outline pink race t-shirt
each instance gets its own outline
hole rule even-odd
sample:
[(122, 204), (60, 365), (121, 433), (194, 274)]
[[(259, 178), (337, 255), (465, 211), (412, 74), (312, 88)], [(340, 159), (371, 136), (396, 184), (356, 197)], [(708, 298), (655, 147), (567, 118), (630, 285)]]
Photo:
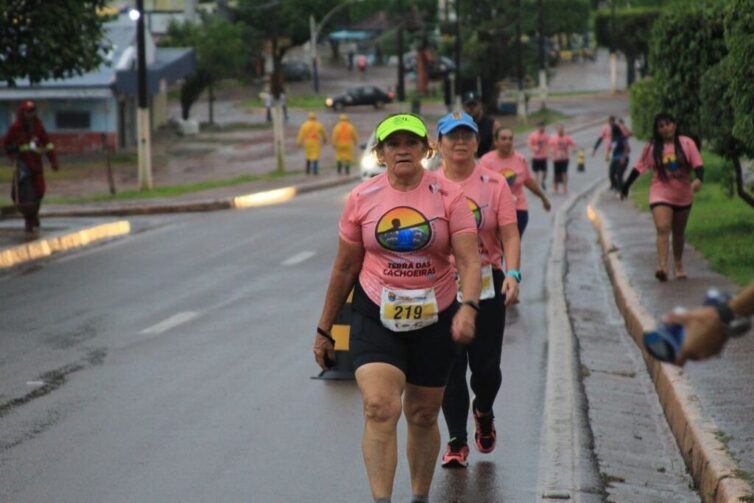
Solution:
[(572, 138), (567, 135), (559, 135), (557, 134), (550, 137), (549, 143), (553, 156), (553, 161), (565, 161), (570, 159), (570, 149), (576, 146), (576, 144)]
[(528, 138), (528, 146), (532, 154), (532, 159), (548, 159), (548, 146), (549, 136), (545, 133), (540, 133), (539, 130), (536, 130), (530, 134)]
[[(491, 265), (493, 269), (500, 269), (503, 256), (503, 251), (499, 231), (500, 226), (511, 224), (517, 224), (517, 217), (512, 194), (507, 182), (501, 175), (477, 164), (470, 176), (461, 181), (455, 181), (463, 190), (469, 207), (472, 211), (477, 227), (480, 246), (481, 266)], [(442, 178), (446, 178), (443, 170), (436, 172)]]
[(514, 150), (509, 157), (503, 159), (499, 156), (498, 152), (493, 150), (482, 156), (479, 163), (484, 167), (500, 174), (506, 179), (510, 188), (515, 201), (516, 210), (528, 210), (528, 203), (523, 188), (526, 181), (532, 178), (525, 156)]
[(456, 296), (455, 276), (451, 261), (451, 237), (464, 232), (477, 233), (475, 221), (460, 187), (441, 178), (435, 173), (425, 171), (417, 188), (405, 192), (394, 189), (389, 183), (385, 173), (359, 184), (349, 195), (339, 223), (340, 237), (347, 242), (361, 244), (365, 250), (363, 265), (359, 275), (359, 282), (372, 302), (380, 304), (383, 287), (399, 289), (423, 289), (434, 287), (439, 309), (443, 310), (450, 306)]
[(649, 144), (645, 146), (635, 168), (640, 174), (652, 169), (653, 173), (649, 194), (649, 204), (664, 203), (679, 206), (687, 206), (693, 203), (693, 191), (691, 187), (691, 169), (703, 166), (703, 161), (693, 140), (685, 136), (679, 136), (679, 140), (688, 165), (683, 167), (677, 157), (674, 143), (668, 143), (664, 144), (662, 160), (667, 176), (667, 180), (663, 181), (658, 174), (653, 157), (653, 145)]

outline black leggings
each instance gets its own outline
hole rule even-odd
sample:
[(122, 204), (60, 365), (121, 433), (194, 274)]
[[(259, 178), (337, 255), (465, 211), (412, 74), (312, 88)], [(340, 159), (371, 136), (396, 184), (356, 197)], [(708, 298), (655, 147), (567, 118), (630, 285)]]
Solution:
[(463, 349), (452, 365), (445, 392), (442, 406), (443, 414), (448, 425), (450, 438), (455, 438), (463, 442), (467, 441), (467, 431), (466, 427), (470, 404), (468, 387), (466, 381), (467, 365), (471, 368), (470, 386), (475, 396), (475, 406), (481, 412), (490, 412), (502, 382), (502, 375), (500, 367), (505, 319), (504, 298), (501, 294), (503, 275), (501, 270), (493, 270), (493, 278), (497, 294), (494, 299), (480, 301), (481, 308), (476, 320), (476, 332), (474, 341)]

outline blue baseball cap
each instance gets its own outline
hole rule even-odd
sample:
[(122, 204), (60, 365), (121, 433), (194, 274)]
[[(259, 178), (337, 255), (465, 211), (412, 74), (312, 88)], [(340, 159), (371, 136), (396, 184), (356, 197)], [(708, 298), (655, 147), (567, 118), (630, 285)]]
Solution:
[(478, 134), (478, 126), (472, 117), (468, 113), (462, 112), (455, 112), (447, 114), (440, 119), (437, 124), (438, 136), (447, 134), (458, 127), (465, 127), (474, 131), (474, 133)]

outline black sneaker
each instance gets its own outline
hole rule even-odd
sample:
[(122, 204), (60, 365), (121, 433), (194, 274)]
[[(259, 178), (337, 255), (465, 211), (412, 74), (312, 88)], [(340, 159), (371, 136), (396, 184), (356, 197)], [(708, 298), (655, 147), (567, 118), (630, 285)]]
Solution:
[(468, 446), (466, 442), (460, 441), (454, 438), (447, 444), (447, 448), (442, 460), (442, 467), (447, 468), (454, 468), (452, 467), (464, 468), (468, 466), (468, 462), (467, 460), (469, 452)]
[(475, 421), (475, 444), (477, 449), (483, 453), (490, 453), (495, 449), (496, 443), (496, 430), (494, 424), (494, 415), (491, 410), (490, 413), (482, 415), (474, 407), (472, 408)]

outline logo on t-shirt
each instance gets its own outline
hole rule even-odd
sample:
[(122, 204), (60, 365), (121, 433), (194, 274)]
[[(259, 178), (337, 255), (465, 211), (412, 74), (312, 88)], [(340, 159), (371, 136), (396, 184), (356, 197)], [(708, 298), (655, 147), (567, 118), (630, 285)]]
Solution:
[(516, 172), (509, 168), (504, 168), (500, 173), (506, 180), (510, 188), (511, 187), (513, 186), (516, 180), (517, 176)]
[(678, 159), (675, 152), (670, 152), (663, 155), (662, 161), (667, 171), (671, 172), (675, 172), (679, 167)]
[(406, 207), (397, 207), (388, 211), (378, 220), (375, 232), (377, 241), (382, 247), (392, 251), (405, 252), (418, 250), (426, 246), (430, 240), (432, 233), (430, 224), (427, 218), (414, 208)]
[(472, 212), (474, 217), (477, 229), (481, 228), (482, 222), (482, 212), (480, 206), (472, 199), (467, 197), (467, 203)]

